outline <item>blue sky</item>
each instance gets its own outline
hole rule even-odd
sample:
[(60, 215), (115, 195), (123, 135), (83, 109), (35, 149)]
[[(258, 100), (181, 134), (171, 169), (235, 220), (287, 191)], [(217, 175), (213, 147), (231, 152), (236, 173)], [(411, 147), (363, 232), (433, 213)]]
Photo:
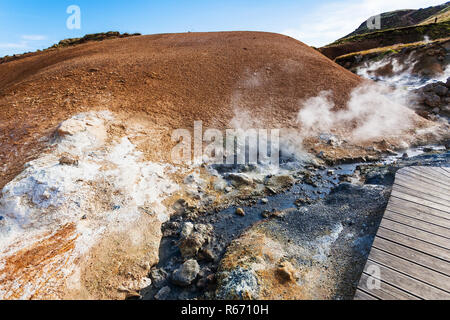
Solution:
[[(381, 12), (405, 8), (419, 8), (442, 3), (446, 0), (318, 0), (314, 1), (292, 0), (230, 0), (226, 1), (202, 0), (177, 1), (171, 0), (159, 1), (129, 0), (125, 1), (81, 0), (0, 0), (0, 56), (9, 55), (46, 48), (62, 39), (81, 36), (90, 33), (116, 31), (133, 33), (138, 32), (145, 34), (181, 32), (248, 30), (267, 31), (287, 34), (308, 44), (318, 46), (324, 45), (352, 31), (368, 18)], [(65, 12), (70, 5), (78, 5), (81, 10), (81, 30), (69, 30), (66, 26), (66, 21), (70, 15)]]

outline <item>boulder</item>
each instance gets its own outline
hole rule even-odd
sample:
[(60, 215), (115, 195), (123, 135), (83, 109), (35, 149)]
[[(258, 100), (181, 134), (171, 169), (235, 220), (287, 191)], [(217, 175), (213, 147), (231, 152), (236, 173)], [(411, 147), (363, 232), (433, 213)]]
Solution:
[(227, 175), (227, 179), (231, 180), (232, 185), (235, 187), (239, 187), (244, 185), (249, 186), (253, 185), (254, 183), (253, 179), (244, 174), (238, 173), (231, 173)]
[(200, 271), (200, 267), (197, 261), (192, 259), (191, 259), (182, 264), (179, 268), (174, 271), (172, 275), (172, 281), (175, 285), (182, 286), (189, 286), (195, 280), (197, 276)]
[(432, 108), (437, 107), (440, 105), (441, 101), (440, 97), (437, 94), (433, 93), (427, 93), (425, 96), (424, 100), (425, 104)]
[(449, 90), (448, 89), (444, 84), (439, 84), (435, 86), (433, 91), (438, 95), (442, 97), (442, 96), (446, 96)]
[(194, 226), (192, 223), (189, 222), (184, 224), (182, 228), (180, 240), (178, 244), (181, 254), (185, 258), (192, 258), (196, 256), (199, 251), (204, 245), (210, 241), (210, 237), (212, 230), (212, 226), (204, 224), (198, 224)]

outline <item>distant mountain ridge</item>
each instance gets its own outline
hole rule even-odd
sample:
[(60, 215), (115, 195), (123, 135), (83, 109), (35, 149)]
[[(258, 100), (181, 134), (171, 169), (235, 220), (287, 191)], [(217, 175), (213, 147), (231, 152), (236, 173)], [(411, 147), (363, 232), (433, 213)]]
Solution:
[[(415, 9), (407, 9), (381, 13), (381, 30), (412, 26), (424, 23), (433, 23), (436, 17), (439, 23), (450, 19), (450, 1), (437, 6), (432, 6), (427, 8)], [(366, 20), (356, 30), (340, 39), (372, 32), (375, 31), (368, 29)]]

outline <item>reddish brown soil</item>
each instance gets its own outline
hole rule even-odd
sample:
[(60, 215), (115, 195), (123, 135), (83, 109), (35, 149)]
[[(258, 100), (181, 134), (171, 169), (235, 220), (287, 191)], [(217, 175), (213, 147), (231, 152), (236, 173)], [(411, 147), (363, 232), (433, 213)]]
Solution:
[(194, 120), (203, 120), (205, 126), (224, 128), (235, 115), (235, 107), (249, 111), (252, 116), (272, 125), (285, 125), (295, 120), (299, 106), (299, 101), (316, 95), (323, 90), (332, 90), (337, 108), (344, 107), (350, 91), (361, 82), (360, 78), (331, 61), (313, 49), (298, 41), (278, 34), (254, 32), (222, 32), (214, 33), (162, 34), (103, 41), (43, 52), (22, 59), (0, 64), (0, 173), (0, 188), (21, 171), (25, 162), (34, 156), (41, 147), (39, 139), (47, 135), (63, 120), (81, 111), (106, 109), (131, 117), (146, 118), (159, 126), (171, 128), (192, 128)]

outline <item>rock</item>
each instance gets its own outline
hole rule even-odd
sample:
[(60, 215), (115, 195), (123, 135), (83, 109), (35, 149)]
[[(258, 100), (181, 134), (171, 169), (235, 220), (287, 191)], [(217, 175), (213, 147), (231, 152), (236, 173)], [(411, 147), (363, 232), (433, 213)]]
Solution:
[(168, 297), (171, 291), (170, 287), (166, 286), (164, 287), (158, 291), (154, 298), (157, 300), (166, 300)]
[(211, 233), (213, 228), (211, 225), (202, 224), (198, 224), (194, 226), (190, 222), (183, 224), (183, 228), (178, 246), (183, 257), (186, 258), (191, 258), (195, 257), (204, 244), (209, 242)]
[(241, 208), (237, 208), (235, 213), (240, 216), (245, 216), (245, 211)]
[(193, 223), (189, 222), (183, 223), (180, 235), (181, 238), (186, 238), (193, 232), (194, 228), (194, 227)]
[(264, 210), (261, 214), (263, 218), (268, 218), (270, 215), (270, 211), (266, 210)]
[(200, 271), (200, 267), (197, 261), (192, 259), (191, 259), (182, 264), (178, 269), (173, 272), (172, 277), (172, 282), (177, 285), (180, 286), (189, 286), (195, 280), (197, 276)]
[(450, 77), (448, 77), (446, 83), (446, 87), (449, 88), (450, 88)]
[(445, 97), (444, 106), (440, 108), (442, 109), (440, 111), (441, 115), (446, 115), (444, 116), (450, 117), (450, 97), (447, 97), (446, 99)]
[(280, 175), (276, 176), (273, 176), (269, 177), (266, 181), (266, 187), (270, 188), (275, 192), (273, 193), (278, 193), (283, 191), (291, 187), (295, 182), (294, 178), (289, 175)]
[(153, 285), (157, 288), (162, 288), (164, 285), (166, 283), (168, 274), (167, 273), (164, 269), (156, 269), (156, 268), (151, 270), (150, 275)]
[(276, 271), (276, 273), (281, 283), (290, 282), (295, 282), (295, 269), (290, 263), (286, 261), (281, 264), (280, 265)]
[(319, 139), (325, 142), (326, 142), (326, 144), (333, 146), (340, 146), (342, 143), (335, 135), (327, 133), (323, 133), (319, 135)]
[(217, 191), (224, 191), (227, 187), (227, 182), (221, 179), (214, 182), (214, 190)]
[(181, 240), (178, 245), (179, 248), (182, 256), (185, 258), (190, 258), (195, 257), (205, 242), (204, 238), (201, 234), (197, 233), (193, 233), (188, 237), (184, 239)]
[(223, 190), (227, 193), (230, 193), (232, 191), (232, 187), (227, 187)]
[(430, 107), (438, 107), (440, 104), (441, 103), (440, 98), (437, 94), (433, 93), (427, 93), (425, 96), (424, 103)]
[(178, 199), (172, 206), (172, 207), (176, 212), (178, 214), (183, 214), (186, 209), (187, 205), (187, 203), (185, 199)]
[(220, 281), (219, 287), (216, 294), (217, 298), (223, 300), (241, 300), (258, 299), (259, 295), (259, 287), (258, 283), (257, 276), (253, 270), (248, 270), (241, 267), (237, 267), (237, 268), (228, 273), (226, 277)]
[(447, 94), (449, 90), (445, 85), (441, 84), (440, 84), (436, 86), (435, 86), (433, 90), (437, 95), (442, 96), (446, 96), (446, 94)]
[(409, 158), (409, 157), (408, 153), (403, 153), (402, 158), (403, 160), (404, 158), (404, 160)]
[(423, 152), (427, 153), (435, 151), (434, 150), (434, 149), (430, 147), (424, 147), (423, 150)]
[(141, 295), (136, 291), (129, 291), (131, 292), (127, 292), (125, 299), (126, 300), (137, 300), (141, 299)]
[(261, 203), (266, 204), (267, 204), (269, 200), (267, 198), (263, 198), (262, 200), (261, 198)]
[(73, 158), (67, 155), (63, 155), (59, 160), (59, 164), (62, 165), (74, 166), (78, 166), (79, 163), (78, 159)]
[(75, 119), (70, 119), (61, 123), (57, 129), (57, 131), (58, 135), (62, 137), (66, 135), (73, 135), (86, 129), (85, 123), (79, 120)]
[(239, 187), (244, 185), (249, 186), (253, 185), (254, 183), (253, 179), (252, 179), (244, 174), (238, 173), (230, 173), (225, 177), (230, 180), (231, 180), (232, 185), (236, 187)]
[(206, 260), (210, 261), (214, 261), (218, 258), (211, 247), (206, 247), (201, 250), (201, 257), (205, 259)]

